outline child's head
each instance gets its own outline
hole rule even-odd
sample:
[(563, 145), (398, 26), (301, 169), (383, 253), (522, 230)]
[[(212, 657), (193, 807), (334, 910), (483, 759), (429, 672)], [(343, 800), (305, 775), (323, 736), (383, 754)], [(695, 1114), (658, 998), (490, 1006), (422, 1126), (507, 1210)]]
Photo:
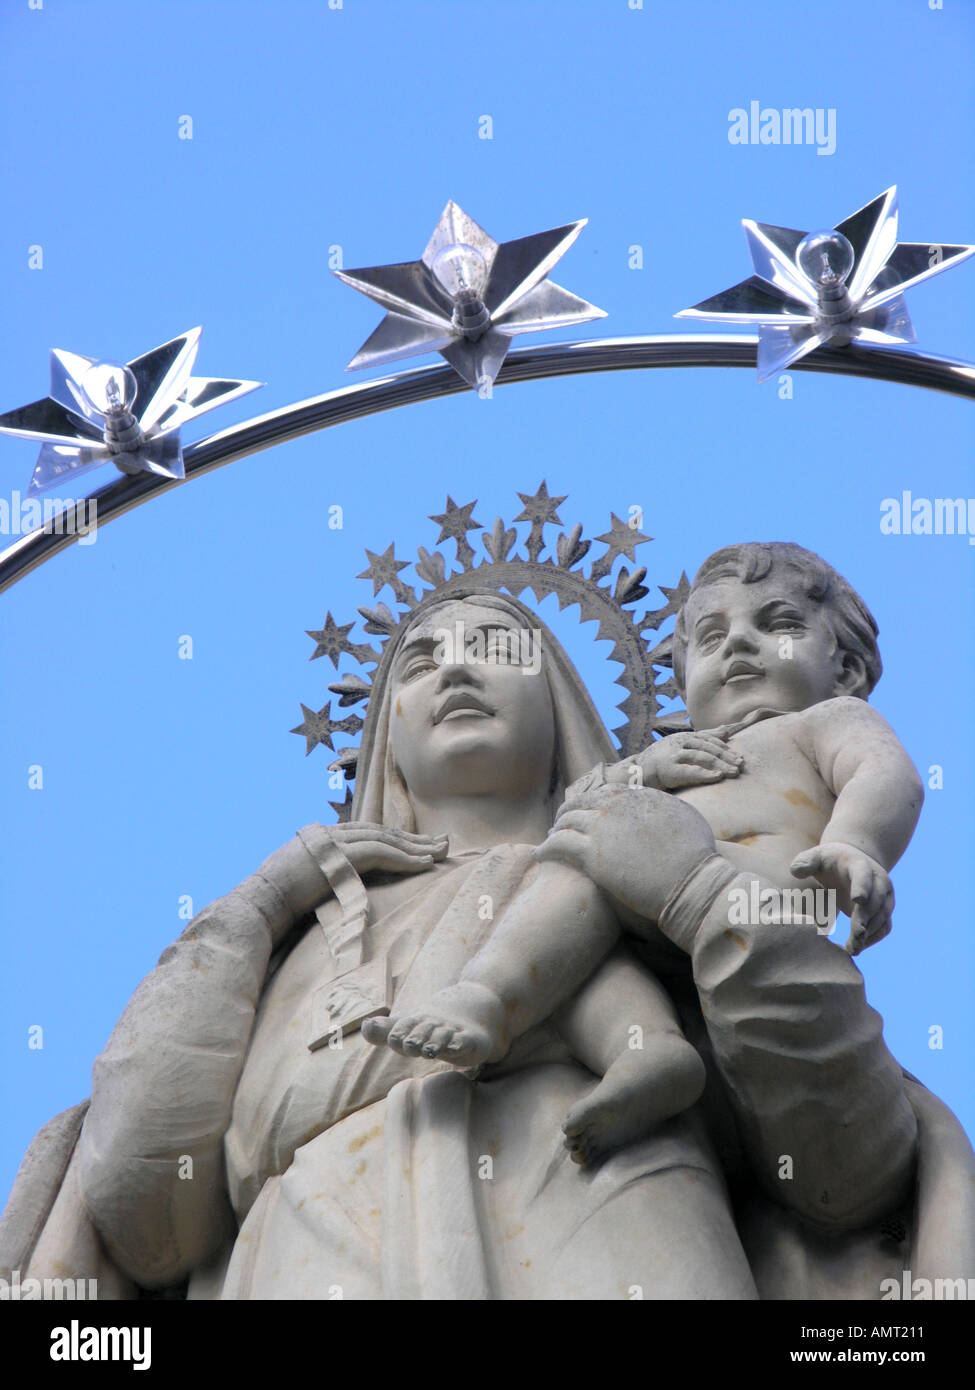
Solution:
[(791, 542), (742, 543), (716, 551), (702, 564), (676, 622), (673, 646), (673, 668), (694, 728), (707, 728), (739, 720), (759, 706), (796, 711), (841, 694), (867, 698), (880, 677), (882, 665), (876, 642), (877, 624), (853, 588), (819, 556)]

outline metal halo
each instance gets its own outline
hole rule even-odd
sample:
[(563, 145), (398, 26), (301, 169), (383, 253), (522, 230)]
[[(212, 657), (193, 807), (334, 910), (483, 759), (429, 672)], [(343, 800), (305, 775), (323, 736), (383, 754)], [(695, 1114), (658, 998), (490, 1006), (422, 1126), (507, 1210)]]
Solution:
[[(341, 388), (236, 425), (184, 449), (185, 480), (172, 480), (144, 474), (119, 478), (89, 496), (97, 502), (98, 525), (104, 524), (163, 492), (224, 465), (274, 445), (345, 422), (398, 407), (468, 391), (469, 387), (449, 366), (412, 369), (362, 384)], [(751, 335), (710, 335), (694, 334), (586, 340), (550, 346), (523, 349), (510, 353), (498, 376), (497, 385), (593, 372), (678, 367), (756, 367), (757, 338)], [(896, 348), (820, 348), (789, 369), (869, 378), (935, 390), (975, 400), (975, 366), (958, 360)], [(39, 526), (0, 553), (0, 593), (73, 542), (76, 536)]]

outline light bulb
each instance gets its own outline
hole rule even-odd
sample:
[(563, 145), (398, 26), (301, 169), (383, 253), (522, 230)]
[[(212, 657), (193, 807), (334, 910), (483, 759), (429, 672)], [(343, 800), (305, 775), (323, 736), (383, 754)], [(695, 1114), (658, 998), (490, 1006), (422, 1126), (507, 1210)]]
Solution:
[(796, 265), (813, 284), (823, 289), (830, 289), (844, 284), (852, 269), (855, 257), (854, 249), (848, 239), (841, 233), (832, 229), (808, 233), (800, 242), (795, 253)]
[(95, 411), (103, 416), (128, 409), (136, 399), (137, 383), (134, 375), (127, 366), (102, 360), (90, 366), (81, 378), (79, 384), (86, 400)]
[(477, 248), (465, 243), (452, 243), (442, 248), (434, 257), (431, 268), (435, 277), (452, 298), (481, 298), (486, 288), (488, 273), (486, 261)]

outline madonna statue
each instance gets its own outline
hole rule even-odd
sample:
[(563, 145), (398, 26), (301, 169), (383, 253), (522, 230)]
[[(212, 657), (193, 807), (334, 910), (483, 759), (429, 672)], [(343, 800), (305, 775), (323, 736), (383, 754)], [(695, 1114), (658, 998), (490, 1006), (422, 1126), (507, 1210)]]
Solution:
[[(700, 869), (721, 859), (705, 818), (676, 797), (578, 780), (619, 756), (562, 646), (526, 605), (479, 580), (476, 568), (446, 593), (436, 587), (393, 629), (373, 677), (349, 822), (308, 826), (237, 887), (201, 911), (135, 992), (94, 1069), (91, 1101), (53, 1120), (30, 1146), (0, 1229), (0, 1272), (97, 1278), (102, 1299), (168, 1294), (196, 1299), (629, 1299), (881, 1298), (885, 1278), (974, 1275), (972, 1151), (954, 1117), (891, 1058), (853, 960), (810, 925), (729, 924), (727, 880)], [(435, 1057), (368, 1045), (359, 1025), (390, 1010), (408, 1011), (455, 981), (541, 867), (532, 852), (545, 841), (567, 796), (581, 810), (598, 814), (602, 797), (654, 796), (653, 843), (624, 836), (597, 855), (608, 880), (637, 877), (645, 900), (661, 904), (655, 940), (623, 941), (629, 966), (659, 981), (707, 1076), (700, 1101), (592, 1166), (572, 1162), (562, 1121), (597, 1081), (569, 1032), (553, 1017), (523, 1033), (502, 1060), (465, 1071)], [(491, 643), (532, 632), (540, 661), (491, 660)], [(483, 636), (480, 661), (442, 651), (442, 636), (462, 626)]]

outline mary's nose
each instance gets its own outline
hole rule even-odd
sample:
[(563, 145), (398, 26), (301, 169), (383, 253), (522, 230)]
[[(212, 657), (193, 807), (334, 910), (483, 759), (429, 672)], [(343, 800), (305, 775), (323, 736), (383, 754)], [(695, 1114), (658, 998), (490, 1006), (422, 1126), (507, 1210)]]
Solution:
[(483, 681), (478, 672), (476, 664), (465, 661), (462, 654), (459, 659), (441, 663), (435, 687), (438, 692), (453, 686), (467, 684), (477, 687), (483, 686)]

